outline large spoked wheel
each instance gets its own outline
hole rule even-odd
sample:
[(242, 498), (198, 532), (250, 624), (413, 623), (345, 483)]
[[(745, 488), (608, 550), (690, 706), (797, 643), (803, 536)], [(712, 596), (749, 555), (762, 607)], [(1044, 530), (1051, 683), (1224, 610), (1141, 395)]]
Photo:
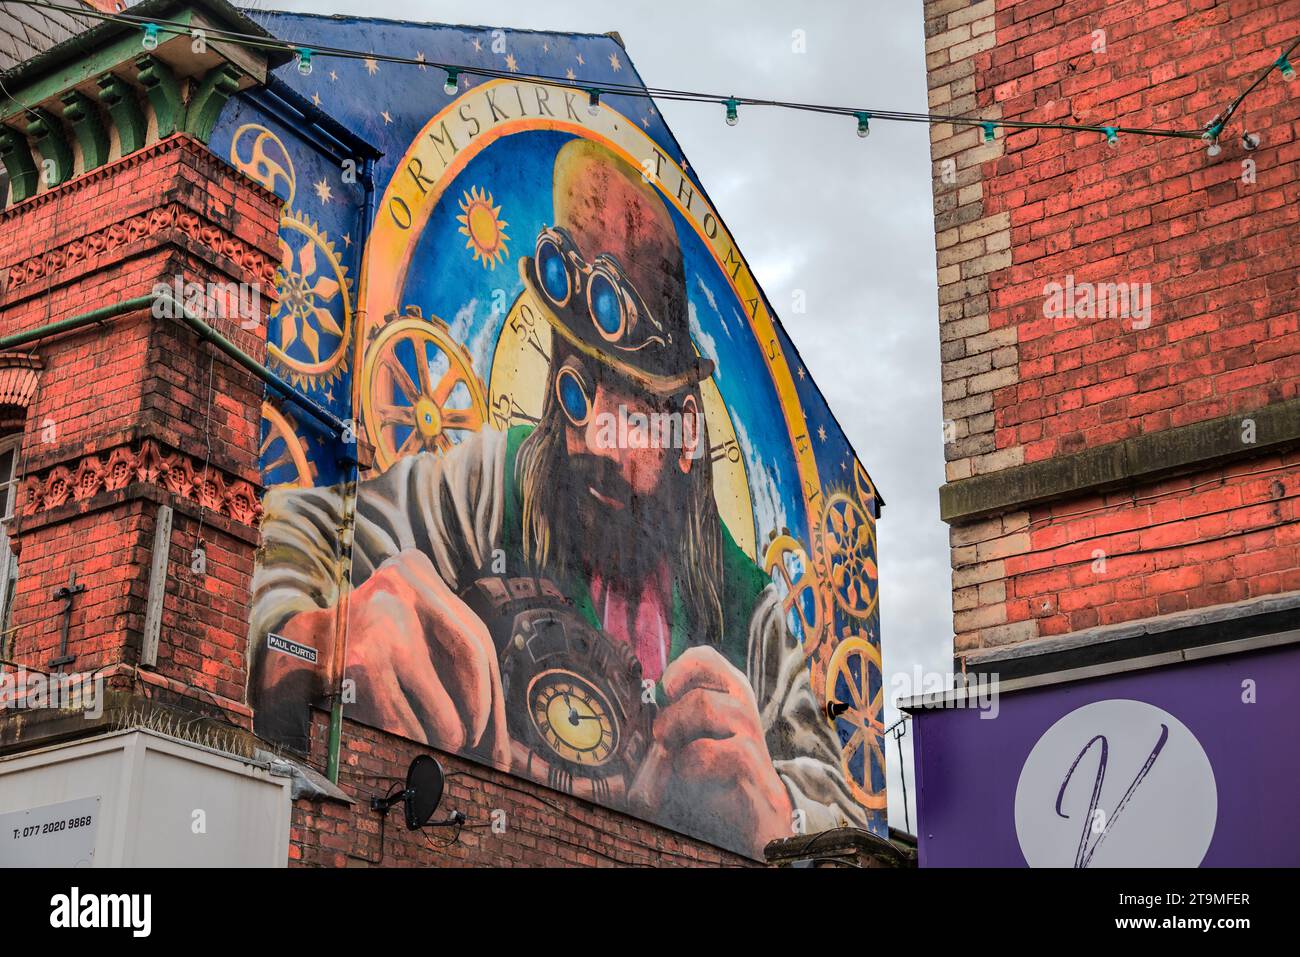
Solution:
[(831, 719), (841, 748), (841, 761), (846, 780), (856, 799), (868, 809), (884, 809), (886, 805), (885, 788), (886, 767), (883, 740), (883, 687), (880, 650), (863, 638), (854, 636), (843, 639), (830, 659), (827, 676), (827, 700), (839, 712)]
[(478, 432), (485, 422), (487, 411), (483, 388), (474, 372), (469, 356), (451, 335), (445, 324), (436, 319), (400, 318), (381, 327), (368, 348), (363, 367), (362, 398), (366, 429), (375, 448), (376, 463), (384, 471), (402, 457), (424, 451), (445, 452), (461, 439), (458, 433)]

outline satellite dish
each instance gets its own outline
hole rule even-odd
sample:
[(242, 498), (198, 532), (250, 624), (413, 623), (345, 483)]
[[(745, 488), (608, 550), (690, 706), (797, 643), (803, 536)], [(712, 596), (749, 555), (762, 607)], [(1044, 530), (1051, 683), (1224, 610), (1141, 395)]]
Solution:
[(439, 806), (444, 791), (444, 773), (438, 762), (430, 756), (420, 755), (413, 760), (408, 770), (405, 791), (403, 795), (407, 828), (411, 830), (418, 830), (427, 824)]
[(453, 826), (463, 824), (466, 819), (464, 814), (459, 811), (453, 811), (446, 820), (436, 821), (431, 820), (443, 796), (445, 775), (437, 760), (427, 755), (420, 755), (415, 758), (408, 769), (405, 787), (402, 791), (385, 798), (372, 798), (370, 803), (372, 810), (385, 814), (398, 802), (403, 802), (407, 827), (412, 831), (427, 827)]

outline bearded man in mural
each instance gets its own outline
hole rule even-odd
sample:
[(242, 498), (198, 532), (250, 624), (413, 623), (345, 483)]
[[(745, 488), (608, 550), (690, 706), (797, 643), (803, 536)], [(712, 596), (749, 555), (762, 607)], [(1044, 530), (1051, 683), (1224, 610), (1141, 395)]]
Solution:
[[(554, 173), (554, 227), (543, 230), (534, 254), (519, 263), (525, 283), (548, 311), (553, 345), (542, 415), (537, 426), (475, 432), (445, 453), (411, 455), (358, 488), (345, 669), (357, 699), (345, 709), (352, 719), (620, 806), (679, 830), (757, 855), (770, 839), (847, 824), (867, 825), (842, 777), (837, 741), (811, 690), (799, 643), (789, 632), (772, 582), (731, 538), (715, 501), (699, 383), (712, 374), (712, 362), (696, 355), (689, 333), (684, 263), (672, 218), (654, 187), (602, 145), (575, 139), (559, 150)], [(306, 741), (308, 700), (321, 701), (336, 630), (336, 547), (344, 506), (340, 489), (277, 489), (266, 494), (262, 559), (254, 581), (255, 701), (258, 731), (281, 740)], [(545, 599), (570, 614), (546, 619), (570, 650), (609, 642), (620, 654), (591, 657), (631, 663), (633, 695), (613, 703), (580, 674), (538, 699), (527, 697), (509, 669), (524, 642), (519, 623), (495, 635), (483, 595)], [(538, 758), (539, 742), (574, 758), (579, 774), (618, 747), (631, 754), (621, 791), (594, 774), (586, 791)], [(618, 442), (608, 422), (666, 413), (683, 423), (678, 444)], [(316, 649), (321, 671), (292, 655), (267, 650), (267, 633)], [(638, 738), (632, 714), (645, 698), (654, 703)], [(537, 742), (510, 730), (528, 726), (531, 713), (544, 729)], [(493, 563), (503, 563), (508, 576), (535, 577), (523, 591)]]

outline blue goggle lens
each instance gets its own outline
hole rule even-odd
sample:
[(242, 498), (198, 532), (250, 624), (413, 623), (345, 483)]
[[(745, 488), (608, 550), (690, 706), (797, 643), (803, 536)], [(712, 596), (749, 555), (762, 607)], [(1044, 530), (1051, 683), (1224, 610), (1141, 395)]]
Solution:
[(565, 301), (570, 292), (570, 279), (560, 251), (553, 243), (547, 242), (540, 247), (537, 256), (539, 279), (546, 294), (556, 303)]
[(615, 286), (607, 277), (598, 274), (590, 280), (590, 306), (593, 320), (604, 335), (612, 337), (619, 333), (622, 322), (622, 310), (620, 300)]
[(574, 372), (568, 369), (563, 369), (557, 377), (557, 396), (567, 416), (576, 424), (582, 424), (587, 418), (589, 406), (588, 398), (578, 377)]

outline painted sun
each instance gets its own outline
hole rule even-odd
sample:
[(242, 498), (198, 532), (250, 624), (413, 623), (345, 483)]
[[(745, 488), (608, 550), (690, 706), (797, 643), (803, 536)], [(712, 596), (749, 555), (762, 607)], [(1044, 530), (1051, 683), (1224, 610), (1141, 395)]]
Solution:
[(467, 237), (466, 247), (472, 250), (474, 259), (482, 262), (484, 267), (494, 269), (501, 260), (509, 255), (507, 244), (509, 238), (505, 232), (506, 222), (500, 218), (501, 206), (494, 206), (492, 194), (478, 187), (473, 187), (465, 193), (459, 204), (462, 214), (456, 218), (461, 225), (459, 232)]

